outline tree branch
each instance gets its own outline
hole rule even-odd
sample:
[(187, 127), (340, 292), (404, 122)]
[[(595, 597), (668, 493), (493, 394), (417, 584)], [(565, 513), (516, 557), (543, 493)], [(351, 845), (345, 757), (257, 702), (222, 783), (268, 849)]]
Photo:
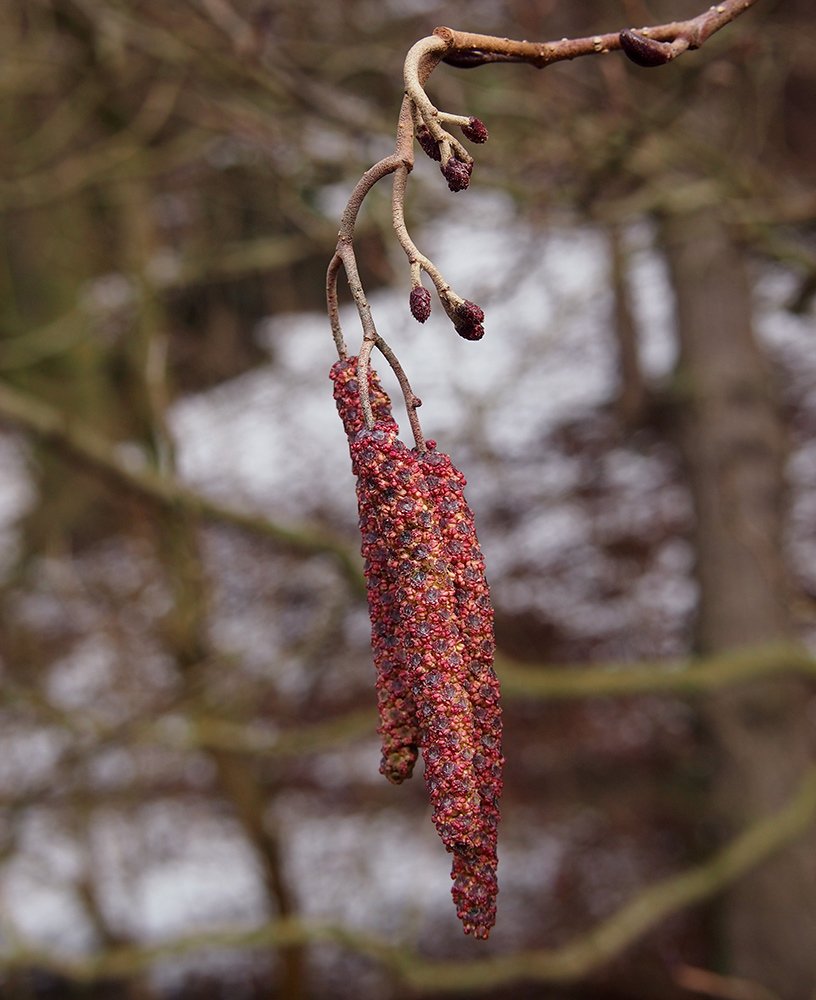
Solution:
[(286, 527), (263, 517), (229, 507), (207, 498), (174, 478), (161, 475), (147, 466), (137, 467), (123, 458), (114, 445), (87, 426), (40, 400), (0, 382), (0, 419), (34, 435), (42, 443), (58, 449), (107, 480), (116, 488), (124, 489), (147, 502), (166, 508), (181, 509), (191, 516), (230, 525), (263, 537), (284, 549), (310, 555), (326, 554), (332, 557), (356, 593), (364, 592), (358, 560), (344, 541), (329, 534), (322, 527), (307, 525)]
[(526, 665), (497, 654), (496, 665), (504, 693), (510, 697), (563, 700), (594, 697), (616, 697), (649, 694), (663, 694), (681, 696), (697, 696), (767, 677), (789, 674), (816, 677), (816, 658), (803, 648), (788, 643), (739, 649), (696, 660), (655, 661), (651, 663), (625, 664), (610, 663), (578, 666)]
[(409, 987), (419, 992), (448, 993), (477, 993), (520, 982), (563, 983), (576, 982), (597, 971), (670, 915), (713, 897), (802, 835), (816, 819), (816, 766), (807, 771), (796, 793), (780, 811), (757, 821), (706, 862), (651, 885), (586, 934), (557, 949), (537, 949), (476, 961), (434, 961), (383, 939), (335, 925), (321, 925), (293, 919), (275, 920), (253, 930), (212, 932), (178, 939), (158, 946), (116, 948), (88, 958), (61, 957), (53, 951), (43, 952), (16, 948), (0, 956), (0, 969), (35, 969), (48, 970), (78, 982), (94, 982), (105, 978), (130, 976), (155, 962), (211, 949), (296, 948), (308, 943), (330, 942), (356, 953), (365, 955), (389, 969)]
[[(521, 41), (459, 31), (446, 27), (439, 27), (434, 30), (434, 36), (443, 40), (447, 46), (442, 60), (453, 65), (468, 68), (495, 61), (522, 62), (542, 69), (558, 61), (571, 60), (580, 56), (595, 55), (622, 49), (629, 57), (643, 65), (659, 65), (642, 62), (636, 57), (659, 53), (667, 55), (659, 61), (665, 63), (687, 50), (699, 48), (712, 36), (755, 4), (758, 0), (725, 0), (694, 17), (685, 20), (581, 38), (542, 42)], [(646, 46), (638, 50), (636, 44)]]
[[(430, 297), (420, 284), (421, 270), (431, 277), (443, 306), (458, 333), (467, 340), (479, 340), (484, 333), (482, 309), (453, 292), (431, 260), (420, 253), (408, 234), (403, 213), (408, 176), (414, 164), (413, 138), (433, 160), (437, 160), (452, 192), (468, 188), (474, 161), (467, 149), (445, 126), (461, 128), (466, 139), (477, 144), (487, 141), (488, 131), (480, 120), (436, 109), (425, 91), (425, 83), (439, 62), (467, 68), (499, 61), (523, 62), (541, 69), (558, 61), (621, 50), (638, 65), (652, 67), (669, 62), (687, 50), (699, 48), (712, 35), (749, 9), (757, 0), (724, 0), (691, 19), (583, 38), (543, 42), (529, 42), (459, 31), (448, 27), (437, 27), (432, 35), (417, 41), (406, 55), (404, 66), (405, 96), (400, 111), (394, 152), (370, 168), (358, 182), (343, 213), (337, 244), (326, 275), (327, 305), (332, 333), (340, 358), (349, 355), (340, 327), (337, 287), (338, 272), (343, 268), (360, 317), (364, 339), (358, 355), (360, 403), (367, 427), (374, 425), (369, 399), (367, 373), (371, 351), (379, 340), (358, 271), (354, 248), (354, 227), (363, 201), (375, 184), (388, 174), (395, 174), (392, 201), (393, 226), (408, 260), (412, 287), (411, 312), (422, 323), (430, 313)], [(411, 396), (405, 396), (418, 450), (422, 451), (424, 439)], [(391, 351), (386, 358), (393, 367), (397, 356)]]

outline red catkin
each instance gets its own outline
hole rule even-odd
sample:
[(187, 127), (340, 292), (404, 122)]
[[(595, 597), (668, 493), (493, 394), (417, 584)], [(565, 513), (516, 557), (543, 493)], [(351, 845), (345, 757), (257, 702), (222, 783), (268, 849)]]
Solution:
[(472, 514), (464, 496), (465, 479), (432, 441), (423, 455), (409, 449), (400, 441), (388, 398), (374, 372), (369, 372), (369, 393), (376, 424), (367, 430), (360, 409), (356, 357), (335, 363), (331, 373), (338, 410), (348, 437), (357, 488), (375, 664), (383, 754), (380, 771), (395, 784), (410, 776), (420, 747), (436, 828), (452, 856), (452, 897), (466, 933), (485, 939), (495, 921), (498, 886), (496, 841), (502, 783), (501, 720), (498, 685), (493, 666), (493, 613)]
[(457, 309), (454, 320), (454, 324), (458, 334), (466, 340), (475, 341), (480, 340), (484, 335), (484, 312), (479, 306), (468, 300), (464, 300)]
[(441, 161), (441, 154), (438, 143), (433, 137), (427, 127), (423, 124), (416, 129), (416, 138), (420, 146), (428, 157), (436, 161)]
[(473, 515), (464, 495), (465, 479), (446, 454), (436, 451), (435, 442), (428, 441), (428, 451), (420, 458), (425, 478), (436, 512), (453, 579), (458, 619), (463, 638), (463, 668), (460, 673), (460, 680), (470, 700), (474, 715), (476, 744), (471, 764), (475, 773), (480, 801), (480, 829), (475, 851), (454, 853), (452, 895), (465, 930), (479, 937), (486, 938), (495, 920), (497, 854), (498, 804), (502, 789), (502, 731), (498, 681), (493, 666), (494, 651), (493, 614), (485, 572), (484, 560), (476, 535)]
[[(393, 599), (394, 583), (390, 575), (389, 554), (382, 541), (374, 509), (362, 495), (359, 499), (359, 517), (371, 627), (372, 652), (376, 671), (376, 686), (380, 723), (377, 729), (382, 741), (381, 773), (395, 785), (411, 777), (418, 754), (419, 733), (410, 679), (406, 675), (404, 652), (395, 640)], [(333, 382), (336, 404), (350, 444), (365, 427), (359, 400), (356, 357), (333, 365), (330, 376)], [(374, 415), (381, 426), (397, 427), (391, 415), (390, 401), (374, 371), (369, 369), (369, 394)]]
[(388, 554), (387, 578), (393, 586), (385, 591), (377, 589), (377, 597), (387, 603), (387, 611), (375, 609), (378, 618), (391, 617), (395, 641), (405, 654), (406, 676), (411, 678), (427, 784), (433, 810), (433, 821), (448, 851), (468, 849), (478, 843), (480, 832), (480, 802), (472, 760), (476, 748), (472, 706), (457, 671), (462, 661), (462, 641), (457, 623), (454, 586), (433, 507), (417, 456), (398, 440), (392, 424), (376, 424), (371, 431), (362, 431), (351, 445), (353, 465), (357, 472), (360, 503), (374, 508), (381, 542)]
[(469, 187), (472, 170), (472, 164), (463, 161), (452, 155), (445, 164), (440, 167), (441, 170), (448, 184), (449, 190), (456, 192), (467, 189)]

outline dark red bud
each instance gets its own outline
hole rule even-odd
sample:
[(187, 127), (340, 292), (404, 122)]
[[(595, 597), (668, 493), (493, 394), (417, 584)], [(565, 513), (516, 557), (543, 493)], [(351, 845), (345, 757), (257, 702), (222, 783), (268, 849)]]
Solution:
[(451, 157), (446, 164), (440, 168), (448, 183), (448, 187), (452, 192), (456, 192), (467, 189), (469, 185), (472, 168), (472, 164), (465, 163), (455, 157)]
[(416, 286), (411, 291), (409, 298), (409, 302), (411, 314), (418, 322), (423, 323), (428, 319), (431, 313), (431, 296), (428, 290), (421, 286)]
[(483, 323), (485, 316), (484, 311), (476, 304), (466, 299), (457, 309), (457, 317), (463, 321), (469, 323), (474, 324)]
[(650, 68), (663, 65), (672, 60), (674, 54), (669, 44), (651, 39), (631, 30), (625, 30), (620, 33), (619, 38), (622, 49), (629, 59), (640, 66)]
[(471, 341), (479, 341), (484, 335), (485, 331), (482, 324), (463, 324), (456, 327), (457, 333), (464, 339)]
[(485, 333), (483, 325), (484, 313), (480, 307), (471, 301), (465, 300), (457, 309), (454, 324), (458, 334), (465, 339), (471, 341), (481, 340)]
[(485, 143), (489, 139), (489, 134), (487, 129), (483, 122), (477, 117), (471, 117), (466, 125), (461, 127), (462, 132), (469, 141), (479, 144)]
[(428, 157), (436, 161), (441, 161), (441, 155), (437, 141), (433, 137), (428, 129), (425, 125), (420, 125), (416, 130), (416, 138), (419, 144)]

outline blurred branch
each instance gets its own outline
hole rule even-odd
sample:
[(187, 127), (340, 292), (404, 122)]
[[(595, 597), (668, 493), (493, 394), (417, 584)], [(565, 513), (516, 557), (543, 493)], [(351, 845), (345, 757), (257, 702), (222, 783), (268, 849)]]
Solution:
[[(316, 233), (314, 237), (302, 235), (289, 235), (262, 237), (224, 244), (212, 248), (208, 254), (191, 254), (172, 261), (167, 269), (167, 277), (162, 276), (152, 282), (161, 289), (180, 288), (215, 280), (240, 278), (252, 273), (263, 272), (278, 269), (305, 259), (328, 240), (319, 241)], [(324, 234), (328, 238), (333, 229), (328, 227)]]
[(34, 435), (45, 444), (60, 450), (120, 488), (161, 507), (182, 511), (189, 516), (230, 525), (263, 537), (284, 549), (311, 555), (327, 554), (335, 560), (344, 576), (357, 592), (363, 590), (362, 579), (356, 555), (342, 539), (330, 535), (321, 527), (306, 525), (286, 527), (263, 517), (225, 506), (207, 498), (173, 478), (163, 476), (148, 467), (135, 467), (133, 462), (125, 459), (115, 446), (86, 425), (42, 401), (4, 384), (0, 384), (0, 418)]
[[(219, 749), (269, 757), (289, 757), (321, 752), (357, 739), (373, 736), (377, 722), (376, 713), (372, 707), (310, 725), (301, 725), (278, 731), (268, 725), (252, 725), (245, 722), (233, 722), (204, 715), (184, 718), (185, 733), (180, 740), (192, 748)], [(162, 732), (162, 721), (150, 726), (153, 732)], [(179, 742), (178, 738), (172, 738), (173, 745)]]
[(342, 926), (314, 924), (292, 919), (276, 920), (251, 930), (215, 932), (195, 935), (152, 947), (115, 948), (87, 958), (61, 957), (54, 953), (17, 948), (0, 957), (0, 967), (6, 970), (35, 968), (53, 972), (78, 982), (93, 982), (106, 978), (132, 975), (155, 962), (211, 949), (290, 949), (309, 943), (330, 942), (370, 958), (388, 968), (415, 991), (440, 993), (481, 992), (518, 982), (577, 982), (598, 970), (671, 914), (711, 898), (803, 834), (816, 818), (816, 766), (807, 772), (796, 794), (783, 809), (756, 822), (706, 862), (651, 885), (586, 934), (558, 949), (537, 949), (481, 960), (442, 962), (427, 960), (417, 953), (374, 936), (351, 931)]
[(496, 664), (504, 693), (509, 697), (549, 699), (571, 699), (589, 697), (627, 696), (646, 694), (701, 695), (758, 679), (789, 674), (816, 677), (816, 658), (805, 649), (791, 644), (775, 644), (735, 650), (695, 660), (641, 662), (637, 664), (599, 664), (583, 666), (522, 665), (498, 654)]
[(158, 81), (148, 93), (143, 103), (128, 126), (115, 134), (108, 140), (98, 143), (89, 150), (65, 157), (54, 165), (34, 173), (25, 172), (0, 187), (0, 201), (18, 208), (42, 204), (64, 197), (90, 184), (103, 174), (132, 158), (142, 156), (150, 141), (166, 123), (173, 110), (180, 91), (180, 82), (174, 81)]
[(779, 996), (757, 983), (734, 977), (720, 975), (709, 970), (681, 964), (674, 972), (673, 979), (680, 987), (691, 992), (719, 1000), (780, 1000)]
[[(697, 660), (660, 661), (636, 664), (576, 664), (572, 666), (524, 665), (497, 654), (496, 665), (505, 699), (527, 701), (531, 699), (573, 699), (663, 694), (678, 696), (695, 696), (773, 676), (799, 675), (816, 678), (816, 659), (804, 649), (790, 645), (776, 645), (734, 651)], [(352, 713), (316, 725), (275, 733), (267, 727), (252, 728), (247, 725), (205, 716), (186, 720), (188, 728), (180, 740), (192, 746), (217, 747), (270, 756), (287, 756), (320, 751), (373, 732), (376, 720), (373, 708)], [(150, 728), (159, 735), (163, 734), (162, 723), (158, 722)]]
[(617, 388), (616, 408), (624, 424), (631, 429), (643, 420), (647, 408), (649, 393), (639, 354), (639, 333), (628, 283), (628, 259), (620, 227), (612, 223), (607, 228), (610, 268), (609, 278), (612, 292), (612, 327), (617, 353)]

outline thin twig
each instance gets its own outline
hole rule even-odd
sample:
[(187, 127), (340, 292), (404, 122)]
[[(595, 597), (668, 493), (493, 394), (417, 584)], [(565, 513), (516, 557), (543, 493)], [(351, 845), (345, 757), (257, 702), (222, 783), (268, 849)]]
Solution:
[(409, 420), (417, 451), (423, 454), (426, 450), (425, 439), (416, 412), (422, 401), (413, 391), (407, 376), (396, 355), (387, 343), (380, 337), (375, 344), (388, 362), (398, 380), (404, 399)]
[(393, 183), (392, 208), (392, 217), (394, 232), (408, 259), (410, 265), (418, 265), (431, 279), (446, 312), (453, 319), (456, 309), (466, 301), (454, 291), (434, 263), (419, 251), (409, 234), (404, 215), (404, 208), (408, 177), (408, 169), (401, 166), (395, 173)]
[[(452, 191), (467, 188), (474, 158), (443, 125), (454, 125), (467, 129), (472, 121), (464, 116), (439, 111), (427, 95), (424, 85), (441, 60), (459, 67), (472, 67), (498, 61), (524, 62), (540, 69), (558, 61), (622, 50), (632, 60), (646, 67), (667, 63), (688, 50), (699, 48), (709, 37), (749, 9), (757, 0), (724, 0), (693, 18), (583, 38), (541, 42), (530, 42), (459, 31), (448, 27), (437, 27), (433, 34), (414, 43), (404, 61), (405, 97), (401, 105), (394, 152), (370, 168), (357, 183), (342, 216), (337, 245), (327, 273), (327, 305), (333, 338), (340, 358), (348, 357), (340, 323), (337, 289), (338, 270), (343, 267), (360, 317), (364, 340), (358, 355), (358, 380), (362, 412), (369, 428), (374, 424), (368, 393), (368, 369), (372, 344), (379, 340), (360, 279), (354, 249), (354, 229), (362, 203), (374, 185), (385, 176), (393, 174), (392, 212), (394, 231), (408, 259), (413, 287), (418, 284), (420, 271), (425, 271), (434, 283), (442, 305), (462, 337), (476, 340), (483, 334), (481, 310), (474, 306), (466, 321), (459, 310), (469, 303), (454, 293), (432, 261), (420, 252), (407, 231), (404, 209), (408, 175), (413, 167), (413, 139), (420, 128), (425, 130), (423, 144), (440, 164)], [(412, 392), (403, 389), (410, 421), (418, 447), (423, 439)], [(402, 380), (404, 372), (390, 347), (386, 358)], [(465, 133), (471, 141), (483, 142), (488, 134), (480, 122), (481, 136)]]

